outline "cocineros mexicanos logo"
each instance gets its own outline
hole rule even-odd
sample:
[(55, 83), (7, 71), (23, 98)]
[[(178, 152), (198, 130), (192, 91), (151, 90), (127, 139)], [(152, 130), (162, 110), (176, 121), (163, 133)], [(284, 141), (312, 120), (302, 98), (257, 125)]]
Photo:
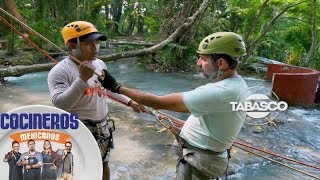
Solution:
[(70, 135), (66, 133), (56, 131), (40, 130), (32, 130), (30, 131), (24, 131), (16, 133), (9, 135), (9, 137), (13, 140), (18, 141), (19, 143), (23, 142), (27, 142), (29, 139), (38, 140), (49, 140), (52, 142), (56, 142), (64, 144), (70, 137)]
[(9, 113), (2, 113), (4, 114), (0, 114), (0, 129), (78, 129), (79, 125), (78, 115), (76, 114), (71, 114), (63, 113), (59, 114), (55, 113), (13, 113), (7, 114)]

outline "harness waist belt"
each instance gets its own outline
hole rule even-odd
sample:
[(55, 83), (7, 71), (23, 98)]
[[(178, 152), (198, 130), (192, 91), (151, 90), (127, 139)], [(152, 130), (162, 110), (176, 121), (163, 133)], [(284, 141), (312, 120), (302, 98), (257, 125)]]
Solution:
[(224, 153), (225, 151), (220, 152), (216, 152), (211, 150), (203, 149), (190, 145), (187, 141), (180, 137), (179, 139), (181, 140), (182, 146), (184, 148), (192, 150), (195, 150), (205, 154), (216, 155), (220, 155)]
[(104, 117), (104, 118), (98, 121), (87, 119), (81, 121), (85, 124), (87, 124), (91, 126), (97, 126), (95, 125), (103, 122), (107, 120), (107, 117)]

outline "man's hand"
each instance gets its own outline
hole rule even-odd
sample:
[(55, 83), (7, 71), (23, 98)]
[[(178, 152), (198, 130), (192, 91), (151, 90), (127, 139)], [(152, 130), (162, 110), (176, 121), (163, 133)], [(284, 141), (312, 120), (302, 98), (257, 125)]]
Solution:
[(27, 165), (25, 166), (26, 170), (30, 170), (31, 168), (31, 166), (29, 165)]
[(13, 151), (8, 152), (5, 156), (5, 159), (8, 159), (13, 156)]
[(57, 167), (53, 164), (50, 168), (50, 169), (55, 170), (57, 170)]
[(103, 80), (99, 78), (100, 79), (98, 79), (102, 86), (107, 89), (111, 91), (111, 92), (118, 93), (119, 93), (120, 84), (119, 86), (119, 84), (114, 78), (107, 70), (103, 69), (104, 77), (104, 79)]
[(3, 161), (6, 162), (8, 161), (10, 157), (14, 156), (15, 157), (13, 153), (13, 151), (11, 151), (7, 153), (4, 158)]
[(95, 68), (93, 67), (92, 62), (86, 61), (84, 61), (80, 64), (79, 69), (79, 78), (83, 80), (85, 82), (89, 81), (87, 80), (89, 79), (93, 76)]
[(136, 102), (132, 100), (130, 100), (129, 103), (128, 103), (131, 108), (136, 112), (140, 113), (145, 112), (145, 107), (143, 105), (139, 104)]

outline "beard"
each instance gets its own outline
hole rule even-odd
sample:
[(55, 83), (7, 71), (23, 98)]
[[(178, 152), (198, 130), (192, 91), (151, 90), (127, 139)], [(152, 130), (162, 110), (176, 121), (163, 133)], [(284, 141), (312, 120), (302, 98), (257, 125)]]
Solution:
[(211, 80), (215, 80), (218, 76), (218, 72), (215, 72), (215, 73), (211, 75), (205, 73), (205, 72), (201, 72), (199, 73), (201, 77), (207, 79)]
[(215, 81), (221, 74), (219, 70), (218, 65), (217, 67), (214, 63), (212, 67), (213, 68), (207, 69), (205, 72), (203, 69), (199, 69), (200, 75), (201, 77), (211, 80)]

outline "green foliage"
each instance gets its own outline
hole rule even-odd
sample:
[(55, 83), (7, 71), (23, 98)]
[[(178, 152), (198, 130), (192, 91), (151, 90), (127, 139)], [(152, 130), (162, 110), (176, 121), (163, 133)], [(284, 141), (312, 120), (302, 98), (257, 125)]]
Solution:
[[(57, 45), (62, 46), (64, 45), (63, 40), (61, 36), (61, 27), (64, 25), (55, 22), (55, 20), (51, 18), (45, 18), (28, 24), (31, 27), (39, 33)], [(37, 37), (32, 36), (31, 39), (39, 45), (42, 46), (47, 43), (43, 41), (43, 40)]]
[(28, 52), (26, 54), (27, 63), (29, 64), (33, 64), (38, 61), (34, 58), (34, 57), (32, 53)]
[(187, 71), (194, 70), (196, 62), (196, 47), (192, 44), (187, 45), (189, 46), (181, 46), (173, 43), (171, 44), (159, 51), (154, 55), (152, 55), (144, 56), (139, 59), (140, 64), (144, 67), (152, 70), (159, 71)]
[(254, 56), (252, 56), (248, 58), (246, 62), (247, 65), (250, 65), (254, 63), (258, 63), (260, 61), (260, 57)]
[[(145, 41), (160, 41), (165, 38), (161, 32), (163, 26), (179, 13), (182, 8), (182, 4), (189, 2), (196, 2), (189, 0), (184, 1), (180, 0), (171, 1), (169, 0), (94, 0), (57, 0), (53, 1), (39, 0), (22, 0), (15, 1), (21, 15), (25, 18), (27, 24), (33, 28), (45, 37), (60, 46), (63, 46), (63, 44), (60, 32), (65, 23), (76, 20), (84, 20), (92, 22), (101, 32), (106, 34), (110, 38), (118, 35), (112, 28), (115, 24), (119, 26), (119, 34), (132, 35), (136, 35), (142, 30)], [(248, 48), (260, 37), (262, 33), (275, 17), (289, 5), (297, 3), (297, 0), (270, 0), (257, 22), (253, 24), (260, 11), (263, 1), (259, 0), (218, 0), (212, 2), (198, 26), (195, 37), (190, 43), (181, 45), (171, 44), (160, 51), (153, 57), (146, 57), (141, 62), (154, 64), (158, 64), (157, 69), (167, 70), (168, 69), (173, 70), (180, 69), (185, 70), (192, 69), (195, 63), (194, 58), (198, 44), (204, 37), (214, 32), (226, 30), (233, 31), (238, 33), (245, 37), (249, 31), (252, 32), (247, 38), (246, 43)], [(253, 47), (252, 57), (264, 57), (280, 61), (286, 62), (288, 58), (286, 52), (286, 50), (297, 57), (291, 64), (302, 65), (309, 50), (311, 45), (311, 1), (307, 1), (289, 9), (284, 13), (281, 16)], [(122, 4), (121, 17), (119, 23), (112, 16), (119, 3)], [(318, 50), (312, 62), (311, 66), (320, 69), (320, 52)], [(138, 49), (136, 46), (125, 45), (117, 48), (116, 52)], [(47, 44), (37, 37), (31, 35), (28, 37), (41, 47)], [(1, 36), (10, 37), (10, 31), (0, 23)], [(27, 44), (20, 38), (15, 38), (15, 47), (19, 46), (23, 46)], [(320, 25), (318, 20), (317, 28), (318, 44), (320, 41)], [(248, 58), (249, 64), (255, 62), (255, 58)], [(318, 10), (316, 19), (320, 19), (320, 15)], [(320, 1), (317, 1), (318, 9), (320, 8)]]
[(318, 70), (319, 72), (320, 70), (320, 48), (318, 48), (318, 50), (315, 56), (313, 61), (312, 62), (311, 67)]
[(137, 46), (133, 45), (120, 45), (122, 46), (118, 46), (115, 50), (115, 54), (116, 53), (128, 51), (139, 49), (141, 49)]

